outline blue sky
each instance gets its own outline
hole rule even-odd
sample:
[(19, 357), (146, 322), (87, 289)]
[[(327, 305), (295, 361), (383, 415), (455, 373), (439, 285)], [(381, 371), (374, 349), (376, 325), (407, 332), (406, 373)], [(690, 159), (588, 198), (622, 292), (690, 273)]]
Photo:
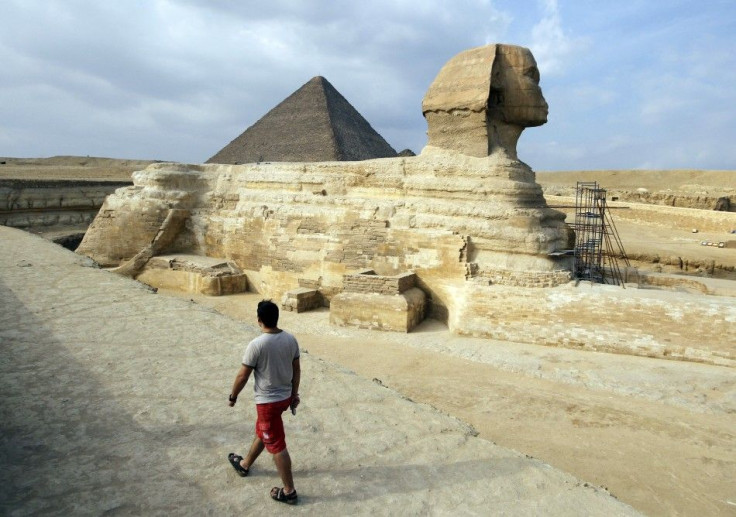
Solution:
[(426, 124), (421, 113), (421, 99), (435, 75), (448, 59), (467, 48), (498, 42), (529, 46), (538, 61), (543, 92), (551, 109), (548, 124), (526, 130), (519, 141), (519, 156), (537, 170), (636, 168), (736, 169), (736, 4), (735, 0), (667, 1), (624, 0), (609, 2), (587, 0), (380, 0), (360, 2), (316, 0), (259, 2), (243, 0), (3, 0), (0, 6), (3, 29), (0, 33), (0, 156), (27, 157), (78, 155), (203, 162), (313, 76), (324, 75), (397, 151), (408, 147), (418, 153), (426, 143)]

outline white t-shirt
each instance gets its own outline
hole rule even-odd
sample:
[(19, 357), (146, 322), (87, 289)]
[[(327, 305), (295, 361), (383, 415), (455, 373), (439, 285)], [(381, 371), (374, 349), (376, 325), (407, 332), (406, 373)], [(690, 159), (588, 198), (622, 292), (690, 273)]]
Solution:
[(293, 373), (292, 362), (300, 356), (298, 342), (289, 332), (282, 331), (278, 333), (264, 333), (252, 340), (247, 346), (243, 358), (243, 364), (253, 368), (255, 400), (257, 404), (269, 403), (283, 401), (291, 396)]

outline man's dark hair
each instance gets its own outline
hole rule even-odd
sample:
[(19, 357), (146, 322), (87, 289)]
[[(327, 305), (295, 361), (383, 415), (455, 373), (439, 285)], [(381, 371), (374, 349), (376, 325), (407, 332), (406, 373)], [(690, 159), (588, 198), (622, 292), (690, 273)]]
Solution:
[(257, 312), (258, 319), (262, 322), (265, 327), (270, 328), (276, 328), (278, 323), (279, 315), (279, 310), (277, 305), (270, 300), (263, 300), (258, 303)]

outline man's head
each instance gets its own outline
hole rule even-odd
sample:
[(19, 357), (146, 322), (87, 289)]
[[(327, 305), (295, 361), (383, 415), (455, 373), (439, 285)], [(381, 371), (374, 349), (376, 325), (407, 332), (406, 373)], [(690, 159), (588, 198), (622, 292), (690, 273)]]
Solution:
[(263, 300), (258, 303), (257, 312), (258, 321), (263, 324), (264, 327), (269, 328), (276, 328), (278, 323), (279, 315), (279, 310), (277, 305), (270, 300)]

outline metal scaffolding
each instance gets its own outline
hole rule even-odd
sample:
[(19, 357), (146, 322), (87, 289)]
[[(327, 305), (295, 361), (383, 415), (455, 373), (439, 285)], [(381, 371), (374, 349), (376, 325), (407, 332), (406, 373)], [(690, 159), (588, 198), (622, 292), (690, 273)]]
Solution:
[(576, 279), (623, 286), (624, 282), (618, 262), (620, 258), (625, 265), (630, 266), (629, 261), (606, 203), (606, 190), (599, 188), (597, 182), (577, 182), (574, 229), (575, 233), (574, 262), (574, 274)]

